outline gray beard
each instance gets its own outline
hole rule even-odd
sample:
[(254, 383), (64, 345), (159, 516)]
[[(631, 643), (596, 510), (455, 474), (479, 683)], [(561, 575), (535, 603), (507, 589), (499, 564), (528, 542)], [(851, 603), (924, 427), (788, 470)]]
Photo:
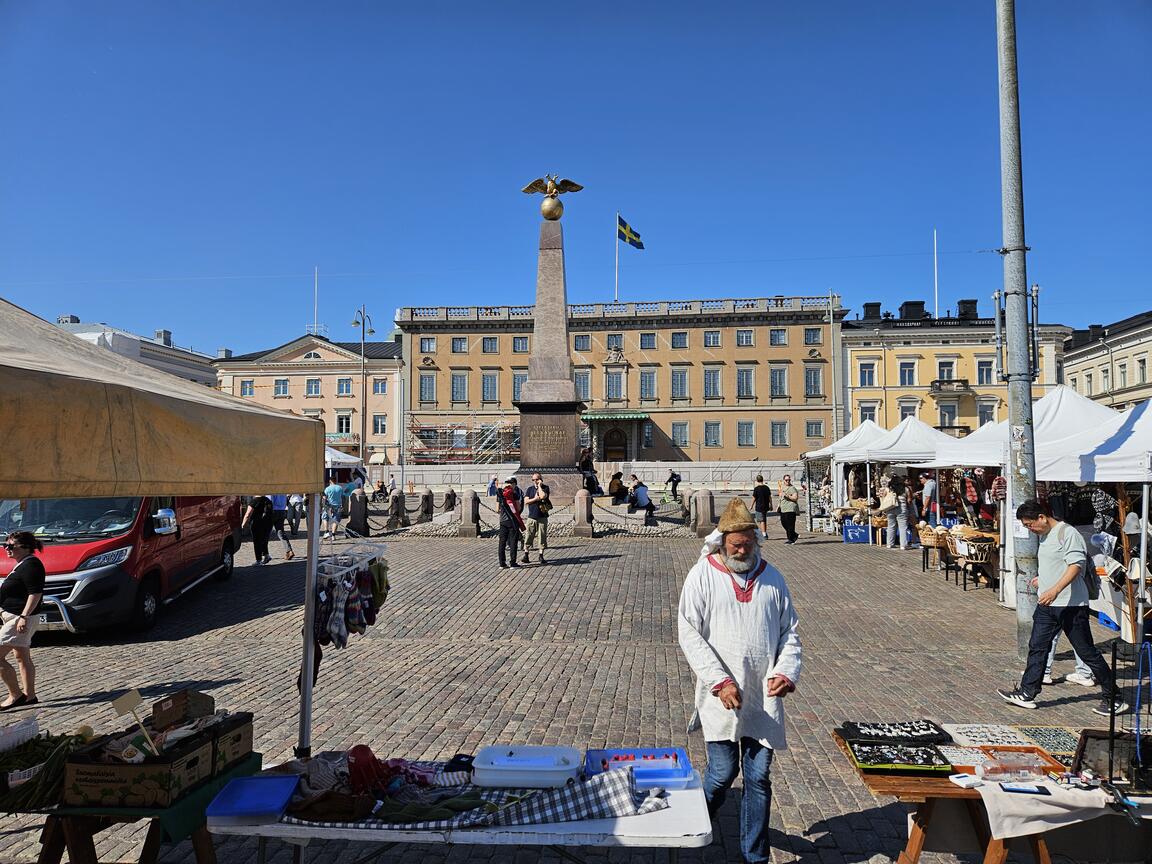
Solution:
[(740, 560), (734, 557), (725, 556), (725, 564), (732, 573), (743, 574), (749, 573), (759, 565), (760, 559), (759, 551), (757, 551), (746, 560)]

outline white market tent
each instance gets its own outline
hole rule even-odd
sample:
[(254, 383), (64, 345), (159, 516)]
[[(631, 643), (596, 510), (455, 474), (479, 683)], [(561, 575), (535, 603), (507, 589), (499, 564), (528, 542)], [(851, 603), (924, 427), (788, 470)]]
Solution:
[(915, 417), (909, 416), (884, 435), (866, 445), (846, 452), (837, 457), (840, 461), (853, 462), (883, 462), (890, 463), (909, 462), (933, 458), (937, 448), (950, 437)]
[(1053, 442), (1043, 449), (1037, 447), (1037, 479), (1046, 481), (1152, 483), (1152, 410), (1146, 401), (1123, 413), (1110, 412), (1112, 416), (1105, 422), (1098, 422), (1078, 433)]
[(867, 445), (882, 437), (887, 431), (871, 420), (866, 419), (851, 430), (844, 436), (833, 443), (821, 449), (803, 454), (803, 459), (814, 459), (831, 457), (835, 459), (843, 452), (847, 452)]
[[(0, 498), (145, 496), (150, 495), (236, 495), (260, 492), (309, 492), (306, 621), (314, 615), (319, 529), (319, 494), (323, 486), (324, 429), (317, 421), (261, 406), (167, 374), (86, 342), (0, 298), (0, 388), (4, 401), (0, 417), (0, 441), (4, 442), (5, 456), (0, 462)], [(298, 751), (310, 750), (312, 676), (303, 674)], [(310, 627), (305, 627), (303, 670), (311, 671), (313, 646)]]
[(345, 453), (331, 447), (325, 447), (325, 464), (326, 468), (341, 468), (363, 466), (362, 460), (357, 456)]

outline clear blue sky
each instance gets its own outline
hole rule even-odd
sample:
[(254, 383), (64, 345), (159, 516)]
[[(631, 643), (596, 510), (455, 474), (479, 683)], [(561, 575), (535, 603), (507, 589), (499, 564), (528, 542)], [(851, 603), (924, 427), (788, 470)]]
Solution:
[[(1002, 282), (1000, 257), (978, 252), (1001, 244), (994, 2), (989, 0), (700, 3), (366, 2), (72, 2), (0, 0), (0, 294), (46, 318), (69, 312), (144, 333), (167, 327), (181, 346), (251, 350), (294, 339), (312, 319), (312, 267), (321, 270), (320, 318), (335, 339), (354, 339), (353, 309), (366, 302), (382, 337), (398, 305), (533, 302), (538, 202), (518, 190), (543, 172), (557, 172), (587, 186), (565, 200), (569, 300), (586, 302), (612, 299), (614, 217), (618, 209), (643, 236), (648, 250), (621, 249), (621, 293), (624, 300), (840, 293), (856, 312), (866, 300), (932, 299), (932, 228), (940, 231), (941, 312), (963, 297), (986, 299)], [(1018, 14), (1029, 279), (1043, 285), (1043, 319), (1079, 326), (1112, 320), (1147, 308), (1152, 267), (1152, 82), (1152, 4), (1144, 0), (1020, 0)]]

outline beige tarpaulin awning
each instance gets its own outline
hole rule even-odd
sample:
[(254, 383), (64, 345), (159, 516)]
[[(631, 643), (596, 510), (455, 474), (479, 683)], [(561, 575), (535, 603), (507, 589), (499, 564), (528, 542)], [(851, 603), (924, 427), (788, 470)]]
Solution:
[(0, 298), (0, 497), (11, 498), (164, 495), (217, 495), (320, 491), (324, 484), (324, 429), (318, 421), (266, 408), (165, 373), (86, 342)]

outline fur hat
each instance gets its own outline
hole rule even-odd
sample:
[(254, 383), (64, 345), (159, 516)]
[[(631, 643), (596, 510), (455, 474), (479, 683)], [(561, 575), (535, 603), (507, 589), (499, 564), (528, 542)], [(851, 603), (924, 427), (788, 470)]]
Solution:
[(745, 531), (754, 531), (757, 527), (756, 523), (742, 498), (734, 497), (729, 503), (720, 518), (718, 528), (721, 534)]

